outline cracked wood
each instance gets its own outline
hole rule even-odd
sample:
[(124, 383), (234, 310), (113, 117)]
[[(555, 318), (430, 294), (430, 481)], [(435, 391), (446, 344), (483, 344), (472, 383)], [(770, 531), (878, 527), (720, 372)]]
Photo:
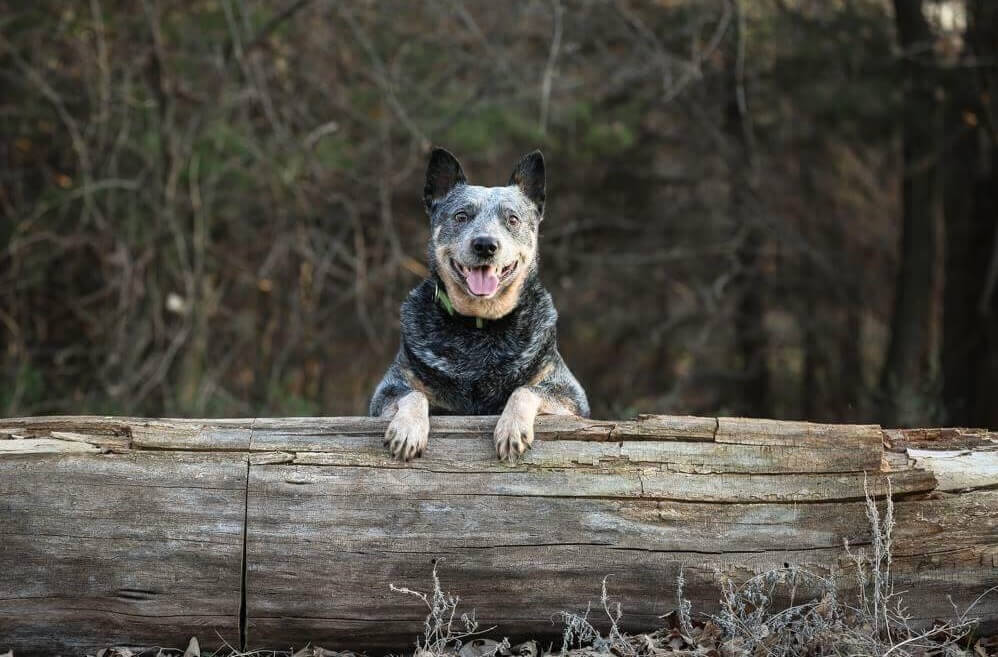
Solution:
[[(423, 608), (387, 589), (390, 583), (426, 590), (435, 559), (443, 581), (485, 625), (497, 624), (511, 637), (557, 635), (550, 618), (563, 609), (582, 611), (598, 594), (603, 575), (623, 605), (628, 629), (649, 629), (675, 606), (675, 582), (681, 569), (694, 609), (713, 610), (724, 578), (741, 579), (789, 563), (841, 578), (844, 593), (855, 585), (841, 541), (861, 549), (871, 538), (862, 501), (865, 486), (882, 498), (889, 478), (897, 498), (895, 568), (899, 588), (908, 589), (922, 621), (951, 612), (947, 594), (964, 606), (998, 581), (998, 499), (993, 472), (994, 434), (964, 430), (881, 431), (878, 427), (727, 418), (644, 416), (626, 422), (543, 416), (537, 422), (538, 443), (514, 468), (494, 461), (490, 437), (495, 417), (433, 417), (427, 456), (406, 466), (387, 459), (380, 445), (386, 421), (377, 418), (171, 419), (64, 417), (0, 419), (0, 637), (19, 655), (79, 652), (112, 643), (181, 645), (195, 633), (210, 650), (215, 631), (235, 646), (246, 632), (248, 649), (279, 647), (311, 641), (357, 649), (400, 650), (421, 632)], [(979, 603), (976, 612), (998, 623), (998, 602), (992, 596)]]

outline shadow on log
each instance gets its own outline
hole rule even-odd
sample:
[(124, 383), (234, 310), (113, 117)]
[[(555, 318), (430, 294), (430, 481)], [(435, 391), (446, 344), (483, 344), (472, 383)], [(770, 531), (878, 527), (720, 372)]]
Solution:
[[(966, 607), (998, 579), (998, 434), (965, 430), (885, 431), (876, 426), (830, 425), (750, 419), (649, 416), (618, 422), (547, 416), (537, 419), (537, 443), (515, 467), (496, 462), (491, 445), (492, 417), (433, 417), (427, 455), (409, 465), (390, 461), (380, 445), (385, 421), (371, 418), (169, 420), (105, 417), (44, 417), (0, 420), (0, 649), (22, 655), (82, 652), (111, 644), (182, 646), (191, 635), (250, 649), (300, 647), (310, 641), (330, 648), (379, 651), (408, 649), (422, 630), (423, 609), (388, 589), (390, 583), (424, 589), (436, 559), (446, 588), (462, 597), (462, 607), (510, 638), (557, 635), (556, 612), (582, 609), (599, 595), (600, 579), (611, 574), (611, 591), (624, 602), (624, 627), (637, 631), (655, 628), (676, 605), (676, 581), (681, 569), (694, 611), (715, 611), (724, 579), (743, 580), (759, 572), (792, 564), (839, 580), (844, 594), (856, 586), (842, 543), (863, 547), (871, 538), (863, 506), (864, 486), (881, 499), (892, 485), (895, 503), (894, 574), (916, 620), (926, 622)], [(974, 610), (991, 627), (998, 625), (998, 596), (988, 596)]]

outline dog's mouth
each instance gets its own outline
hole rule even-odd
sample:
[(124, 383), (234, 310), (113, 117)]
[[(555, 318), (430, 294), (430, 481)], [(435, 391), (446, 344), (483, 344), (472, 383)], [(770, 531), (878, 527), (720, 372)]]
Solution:
[(511, 277), (517, 268), (518, 263), (517, 259), (501, 268), (495, 265), (466, 266), (459, 263), (452, 258), (450, 263), (455, 272), (463, 279), (469, 292), (476, 297), (488, 298), (495, 294), (499, 287)]

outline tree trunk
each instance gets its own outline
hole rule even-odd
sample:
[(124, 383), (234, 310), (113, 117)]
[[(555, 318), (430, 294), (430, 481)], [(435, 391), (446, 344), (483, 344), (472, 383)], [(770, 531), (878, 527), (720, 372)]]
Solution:
[(998, 426), (998, 407), (994, 402), (998, 381), (998, 296), (993, 283), (998, 260), (998, 168), (993, 164), (996, 155), (994, 129), (988, 126), (998, 109), (998, 77), (994, 66), (979, 69), (974, 63), (993, 61), (998, 55), (998, 6), (988, 0), (970, 2), (965, 58), (970, 67), (958, 67), (954, 75), (946, 123), (947, 133), (956, 136), (946, 159), (946, 261), (943, 392), (948, 421), (977, 426)]
[[(500, 636), (546, 639), (561, 632), (550, 620), (563, 610), (580, 612), (598, 598), (602, 577), (624, 606), (624, 630), (645, 631), (662, 626), (659, 616), (676, 608), (677, 577), (684, 572), (685, 594), (697, 611), (716, 611), (722, 583), (793, 564), (838, 581), (840, 597), (855, 595), (855, 579), (841, 541), (862, 547), (871, 537), (864, 509), (864, 490), (883, 497), (890, 479), (895, 499), (893, 573), (917, 624), (952, 614), (951, 599), (961, 610), (998, 581), (998, 487), (997, 434), (950, 431), (882, 432), (877, 426), (812, 424), (763, 420), (653, 416), (617, 422), (542, 415), (536, 423), (538, 441), (516, 467), (496, 462), (490, 439), (495, 417), (433, 417), (428, 454), (409, 465), (388, 459), (380, 443), (386, 421), (375, 418), (171, 420), (101, 417), (58, 417), (0, 420), (0, 649), (24, 655), (90, 652), (111, 645), (183, 645), (195, 633), (206, 650), (225, 642), (250, 649), (300, 647), (307, 642), (341, 649), (401, 651), (421, 633), (424, 607), (388, 589), (390, 584), (426, 591), (435, 562), (443, 583), (484, 626), (499, 625)], [(998, 620), (998, 596), (984, 596), (973, 611), (990, 629)]]
[(734, 321), (735, 341), (742, 372), (737, 398), (742, 399), (738, 410), (745, 415), (770, 416), (770, 381), (768, 359), (768, 342), (764, 319), (765, 310), (763, 296), (765, 281), (760, 272), (759, 257), (764, 241), (763, 229), (758, 218), (752, 210), (755, 167), (754, 143), (744, 74), (745, 52), (745, 16), (740, 1), (734, 3), (736, 15), (733, 47), (728, 59), (728, 96), (725, 118), (725, 128), (733, 148), (729, 157), (729, 211), (740, 243), (735, 256), (736, 274), (734, 288), (737, 298)]
[(922, 0), (894, 0), (896, 24), (900, 45), (904, 52), (904, 102), (902, 125), (904, 176), (902, 188), (902, 236), (889, 346), (881, 377), (881, 422), (890, 425), (910, 425), (927, 420), (932, 403), (928, 378), (931, 347), (929, 343), (933, 293), (935, 253), (935, 214), (939, 201), (938, 167), (936, 161), (936, 102), (932, 34), (923, 13)]
[[(819, 366), (823, 360), (819, 340), (819, 328), (821, 321), (818, 316), (822, 309), (818, 301), (825, 292), (811, 249), (802, 249), (800, 256), (799, 283), (797, 289), (802, 301), (803, 310), (799, 311), (798, 322), (802, 336), (803, 365), (801, 379), (801, 405), (802, 417), (808, 420), (815, 420), (821, 411), (819, 377)], [(799, 182), (805, 208), (815, 208), (819, 206), (814, 178), (808, 158), (802, 157), (798, 160)], [(801, 232), (806, 244), (813, 247), (822, 239), (816, 214), (809, 212), (802, 217)], [(815, 146), (812, 139), (803, 141), (803, 147), (807, 153)]]

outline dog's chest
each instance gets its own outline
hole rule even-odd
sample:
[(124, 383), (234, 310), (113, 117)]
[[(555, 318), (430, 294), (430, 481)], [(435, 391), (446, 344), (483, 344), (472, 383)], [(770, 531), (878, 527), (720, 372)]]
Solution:
[(519, 305), (512, 313), (498, 320), (484, 320), (480, 323), (471, 318), (453, 315), (437, 302), (434, 292), (436, 286), (428, 280), (403, 303), (401, 322), (404, 359), (403, 366), (428, 395), (435, 412), (458, 414), (500, 414), (512, 391), (520, 386), (533, 384), (555, 349), (555, 323), (557, 316), (549, 297), (535, 280), (526, 285)]
[(528, 340), (511, 339), (506, 336), (499, 336), (482, 331), (476, 334), (464, 332), (460, 333), (440, 334), (432, 341), (422, 341), (412, 352), (424, 364), (435, 371), (438, 375), (452, 379), (456, 382), (472, 383), (479, 380), (499, 377), (518, 378), (536, 354), (537, 348)]
[(473, 329), (448, 332), (434, 335), (432, 340), (421, 340), (410, 348), (414, 373), (429, 390), (441, 409), (471, 414), (500, 412), (509, 396), (516, 387), (527, 384), (537, 366), (542, 345), (536, 341), (490, 331)]

